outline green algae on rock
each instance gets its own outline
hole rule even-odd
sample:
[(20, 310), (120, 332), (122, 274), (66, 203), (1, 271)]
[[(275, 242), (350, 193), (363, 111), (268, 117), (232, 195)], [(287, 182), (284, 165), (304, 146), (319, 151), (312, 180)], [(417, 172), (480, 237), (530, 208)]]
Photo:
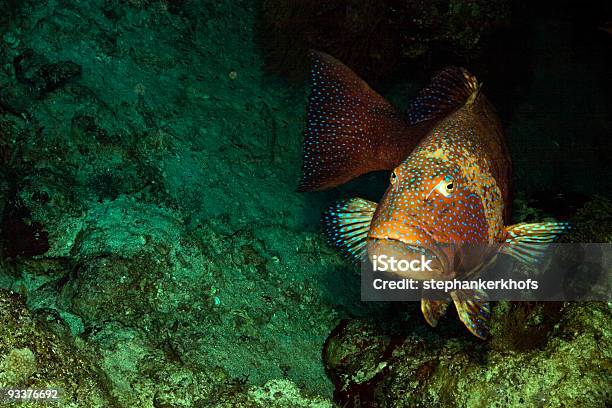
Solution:
[[(278, 80), (269, 81), (252, 38), (256, 13), (252, 2), (180, 2), (95, 0), (91, 2), (8, 2), (18, 7), (20, 30), (10, 28), (20, 42), (0, 43), (0, 181), (3, 215), (10, 216), (20, 207), (19, 225), (40, 226), (50, 247), (23, 251), (38, 229), (18, 237), (3, 228), (0, 285), (23, 294), (32, 313), (48, 315), (77, 341), (96, 351), (98, 369), (107, 379), (108, 397), (121, 407), (174, 407), (211, 406), (221, 394), (232, 400), (271, 381), (281, 381), (291, 393), (299, 388), (300, 398), (325, 400), (333, 391), (320, 360), (320, 348), (337, 320), (336, 298), (324, 284), (330, 281), (349, 287), (345, 280), (326, 275), (330, 268), (342, 268), (339, 259), (327, 251), (315, 228), (318, 206), (293, 193), (299, 158), (302, 93), (287, 89)], [(5, 256), (11, 242), (16, 257)], [(238, 29), (227, 30), (227, 16)], [(262, 400), (268, 402), (282, 386)], [(284, 406), (292, 406), (288, 396)]]
[(579, 210), (573, 218), (573, 222), (576, 227), (574, 231), (568, 238), (569, 242), (587, 242), (612, 243), (612, 201), (602, 196), (596, 196)]
[[(12, 292), (0, 289), (0, 372), (0, 387), (62, 388), (62, 406), (69, 407), (115, 407), (115, 400), (111, 397), (105, 377), (95, 364), (95, 352), (77, 339), (71, 339), (65, 327), (57, 333), (45, 328), (46, 322), (37, 320), (40, 316), (31, 313), (26, 306), (22, 297)], [(20, 407), (39, 406), (39, 403), (19, 403)]]
[[(609, 325), (612, 314), (610, 307), (604, 303), (565, 304), (562, 316), (540, 348), (517, 351), (481, 342), (453, 333), (434, 333), (424, 336), (419, 332), (406, 335), (395, 332), (401, 339), (371, 355), (370, 350), (395, 333), (359, 320), (352, 322), (342, 331), (334, 333), (328, 341), (328, 349), (324, 355), (332, 376), (336, 381), (338, 402), (343, 406), (385, 406), (391, 400), (394, 407), (443, 407), (450, 406), (473, 407), (518, 407), (522, 406), (557, 407), (561, 406), (604, 407), (611, 399), (609, 383), (612, 372), (610, 365), (612, 336)], [(342, 344), (346, 355), (342, 360), (331, 358), (339, 353), (330, 351), (330, 344)], [(492, 332), (496, 335), (530, 335), (526, 333), (501, 333), (496, 326), (500, 321), (494, 318), (492, 322)]]
[(245, 393), (231, 396), (228, 398), (221, 398), (212, 405), (217, 408), (321, 408), (331, 408), (335, 406), (331, 401), (321, 397), (315, 396), (306, 396), (293, 382), (286, 380), (271, 380), (260, 386), (253, 386), (247, 389)]

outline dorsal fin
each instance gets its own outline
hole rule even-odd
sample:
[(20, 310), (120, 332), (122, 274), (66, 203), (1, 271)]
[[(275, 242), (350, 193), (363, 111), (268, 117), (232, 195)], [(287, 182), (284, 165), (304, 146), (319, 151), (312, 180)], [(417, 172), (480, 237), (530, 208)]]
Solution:
[(410, 126), (423, 122), (442, 118), (457, 109), (467, 104), (473, 105), (478, 97), (480, 86), (475, 77), (466, 70), (458, 67), (447, 67), (435, 74), (432, 78), (430, 83), (426, 88), (422, 89), (409, 106), (407, 110), (407, 119)]
[(409, 130), (405, 116), (398, 112), (381, 96), (373, 90), (349, 68), (334, 58), (322, 52), (312, 51), (311, 92), (308, 104), (308, 120), (305, 134), (302, 173), (299, 191), (321, 190), (339, 185), (368, 172), (379, 170), (390, 170), (403, 161), (426, 132), (419, 127)]

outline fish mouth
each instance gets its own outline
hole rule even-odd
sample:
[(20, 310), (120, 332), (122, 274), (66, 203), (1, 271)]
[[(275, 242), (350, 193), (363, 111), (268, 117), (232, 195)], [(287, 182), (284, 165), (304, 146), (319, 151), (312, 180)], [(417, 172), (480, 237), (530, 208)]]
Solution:
[[(386, 272), (401, 278), (410, 278), (420, 280), (437, 279), (441, 279), (447, 269), (448, 262), (448, 258), (444, 251), (436, 247), (427, 247), (410, 243), (406, 243), (398, 239), (386, 238), (369, 238), (367, 245), (367, 252), (369, 260), (375, 268), (380, 271), (380, 265), (384, 266), (387, 265)], [(390, 268), (393, 263), (396, 268)]]

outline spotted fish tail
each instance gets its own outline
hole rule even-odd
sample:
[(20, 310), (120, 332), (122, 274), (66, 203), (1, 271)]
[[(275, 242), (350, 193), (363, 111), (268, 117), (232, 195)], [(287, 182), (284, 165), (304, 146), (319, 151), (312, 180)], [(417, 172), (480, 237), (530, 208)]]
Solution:
[(312, 67), (310, 80), (311, 90), (308, 103), (307, 122), (304, 137), (302, 176), (298, 190), (303, 191), (323, 190), (340, 185), (368, 172), (380, 170), (391, 170), (408, 155), (428, 130), (422, 127), (410, 128), (405, 116), (399, 112), (381, 96), (373, 90), (349, 68), (331, 56), (321, 52), (311, 51)]
[(391, 170), (404, 160), (424, 136), (428, 134), (438, 121), (456, 109), (474, 102), (478, 94), (479, 86), (475, 78), (464, 69), (455, 67), (446, 68), (435, 75), (428, 86), (422, 90), (411, 104), (405, 114), (399, 112), (381, 96), (373, 90), (349, 68), (331, 56), (317, 51), (311, 51), (312, 66), (310, 79), (311, 91), (308, 102), (307, 121), (304, 138), (302, 177), (297, 191), (314, 191), (327, 189), (340, 185), (368, 172), (380, 170)]

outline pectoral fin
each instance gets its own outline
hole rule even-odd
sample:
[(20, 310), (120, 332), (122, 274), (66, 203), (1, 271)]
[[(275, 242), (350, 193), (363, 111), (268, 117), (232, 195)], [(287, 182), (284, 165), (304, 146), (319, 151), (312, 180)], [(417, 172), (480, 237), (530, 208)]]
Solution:
[(512, 256), (524, 263), (530, 265), (536, 265), (540, 263), (550, 244), (559, 238), (560, 235), (566, 232), (570, 229), (570, 225), (565, 222), (543, 222), (541, 223), (523, 223), (510, 226), (506, 228), (507, 237), (503, 246), (501, 252)]
[(453, 299), (458, 315), (460, 319), (472, 334), (484, 340), (489, 332), (488, 323), (490, 315), (490, 308), (486, 295), (483, 291), (473, 290), (458, 290), (451, 292), (451, 298)]
[(360, 198), (354, 198), (352, 199), (339, 201), (326, 211), (323, 218), (323, 222), (327, 237), (330, 244), (334, 245), (345, 255), (351, 258), (355, 261), (361, 260), (366, 247), (366, 241), (369, 231), (372, 218), (377, 206), (376, 203)]

